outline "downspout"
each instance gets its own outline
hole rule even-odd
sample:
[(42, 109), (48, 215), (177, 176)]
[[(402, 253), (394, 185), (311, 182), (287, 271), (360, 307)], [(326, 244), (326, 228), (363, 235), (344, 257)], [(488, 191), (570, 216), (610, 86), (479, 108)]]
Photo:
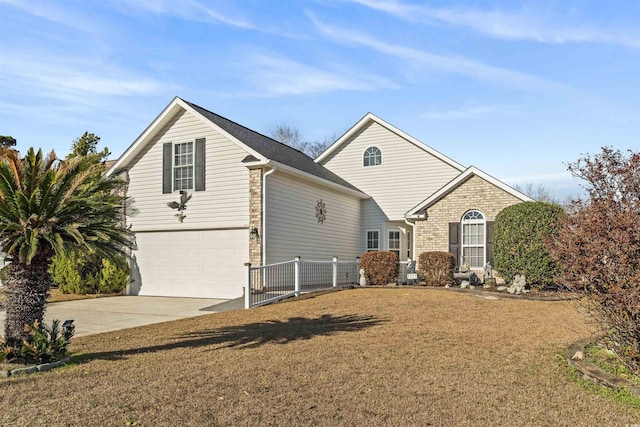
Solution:
[(262, 202), (263, 206), (262, 223), (262, 234), (261, 238), (262, 246), (262, 265), (265, 265), (267, 260), (266, 255), (266, 206), (267, 208), (266, 197), (267, 194), (266, 189), (266, 180), (267, 176), (277, 171), (277, 166), (272, 165), (272, 169), (268, 171), (263, 174), (262, 191), (263, 191)]

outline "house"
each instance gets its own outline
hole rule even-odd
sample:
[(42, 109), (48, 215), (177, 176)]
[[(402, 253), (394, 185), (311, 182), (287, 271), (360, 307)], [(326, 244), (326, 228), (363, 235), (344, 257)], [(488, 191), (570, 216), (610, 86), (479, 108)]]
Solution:
[[(135, 249), (130, 257), (135, 283), (128, 289), (129, 294), (198, 297), (233, 298), (241, 296), (247, 283), (246, 262), (261, 265), (287, 261), (296, 256), (308, 259), (354, 259), (368, 250), (392, 250), (403, 260), (429, 250), (453, 251), (458, 259), (465, 258), (473, 268), (481, 269), (491, 258), (492, 221), (502, 208), (529, 198), (474, 167), (466, 168), (372, 114), (365, 116), (315, 160), (292, 148), (176, 96), (170, 103), (111, 167), (107, 174), (121, 176), (127, 183), (127, 195), (134, 199), (138, 214), (127, 219), (135, 235)], [(179, 206), (181, 197), (187, 208), (179, 212), (167, 205)]]

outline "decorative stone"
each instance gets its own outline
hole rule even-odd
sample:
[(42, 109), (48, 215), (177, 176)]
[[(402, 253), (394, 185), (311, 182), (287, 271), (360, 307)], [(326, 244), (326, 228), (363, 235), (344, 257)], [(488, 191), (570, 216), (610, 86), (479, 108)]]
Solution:
[(5, 378), (9, 377), (11, 372), (6, 370), (0, 370), (0, 378)]
[(367, 280), (365, 275), (365, 271), (364, 269), (360, 269), (359, 271), (360, 277), (359, 282), (360, 286), (366, 286), (367, 284)]
[(488, 278), (492, 278), (493, 277), (492, 266), (490, 262), (487, 262), (484, 268), (484, 273), (485, 283)]
[(33, 373), (38, 372), (38, 368), (35, 366), (32, 366), (28, 367), (15, 369), (11, 371), (11, 375), (29, 374)]
[(465, 280), (463, 280), (460, 285), (460, 288), (464, 289), (468, 288), (470, 284), (469, 281)]
[(504, 286), (498, 286), (496, 289), (497, 291), (502, 292), (507, 291), (508, 288), (507, 287), (503, 285)]
[(526, 282), (526, 276), (524, 275), (516, 275), (511, 286), (508, 287), (507, 290), (510, 294), (515, 294), (519, 295), (520, 294), (525, 290)]

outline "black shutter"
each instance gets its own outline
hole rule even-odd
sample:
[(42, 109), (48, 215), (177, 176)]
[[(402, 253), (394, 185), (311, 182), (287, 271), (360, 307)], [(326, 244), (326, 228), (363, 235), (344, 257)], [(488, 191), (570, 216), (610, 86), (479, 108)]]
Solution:
[(494, 221), (487, 221), (486, 224), (486, 261), (490, 263), (494, 267), (493, 252), (493, 241)]
[(449, 223), (449, 252), (455, 256), (456, 265), (460, 265), (459, 259), (460, 255), (459, 253), (460, 247), (460, 223), (456, 222), (452, 222), (454, 223)]
[(201, 138), (195, 140), (195, 191), (205, 191), (205, 138)]
[(172, 193), (172, 168), (173, 164), (172, 160), (172, 143), (163, 143), (163, 194)]

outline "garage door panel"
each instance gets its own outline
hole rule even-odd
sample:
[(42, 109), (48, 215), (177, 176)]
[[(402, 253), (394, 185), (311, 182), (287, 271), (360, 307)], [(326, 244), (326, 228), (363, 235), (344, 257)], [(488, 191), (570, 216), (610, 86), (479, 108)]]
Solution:
[(132, 287), (132, 293), (142, 295), (195, 297), (212, 298), (235, 298), (241, 296), (246, 282), (246, 268), (244, 264), (248, 258), (248, 242), (246, 230), (221, 230), (162, 232), (140, 232), (135, 235), (138, 248), (135, 252), (136, 283)]

